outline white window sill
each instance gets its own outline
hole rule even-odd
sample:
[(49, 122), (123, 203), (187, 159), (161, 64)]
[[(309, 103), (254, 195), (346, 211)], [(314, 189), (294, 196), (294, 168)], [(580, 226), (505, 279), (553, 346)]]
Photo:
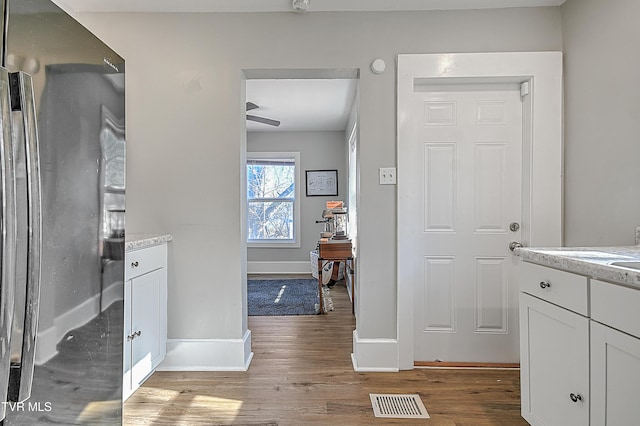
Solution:
[(280, 242), (276, 241), (250, 241), (246, 243), (248, 248), (300, 248), (301, 246), (300, 242), (294, 241), (284, 241)]

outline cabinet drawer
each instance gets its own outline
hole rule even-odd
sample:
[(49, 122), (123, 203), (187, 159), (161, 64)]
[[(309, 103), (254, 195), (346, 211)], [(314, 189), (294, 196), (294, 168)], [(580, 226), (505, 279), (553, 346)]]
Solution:
[(640, 290), (630, 288), (597, 280), (591, 280), (591, 319), (632, 335), (636, 337), (640, 337), (640, 324), (637, 320), (638, 311), (640, 306)]
[(349, 243), (321, 243), (319, 246), (319, 256), (324, 259), (348, 258), (352, 256), (352, 245), (349, 241)]
[(159, 245), (132, 251), (125, 253), (125, 280), (129, 280), (165, 266), (167, 257), (167, 245), (163, 244)]
[(589, 312), (588, 307), (588, 284), (587, 277), (534, 264), (523, 262), (521, 265), (520, 278), (520, 289), (521, 291), (558, 305), (582, 315), (588, 316)]

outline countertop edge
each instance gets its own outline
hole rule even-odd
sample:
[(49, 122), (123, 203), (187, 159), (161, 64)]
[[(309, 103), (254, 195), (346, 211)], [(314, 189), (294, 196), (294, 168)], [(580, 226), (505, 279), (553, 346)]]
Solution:
[[(525, 261), (586, 276), (592, 279), (602, 280), (640, 289), (640, 270), (611, 265), (615, 261), (640, 260), (640, 246), (628, 246), (626, 247), (576, 247), (548, 248), (517, 248), (513, 253)], [(598, 253), (603, 254), (603, 257), (598, 257)], [(589, 257), (591, 253), (595, 254)]]
[(172, 235), (168, 234), (133, 234), (125, 236), (125, 252), (128, 252), (145, 248), (159, 245), (164, 244), (168, 242), (173, 240)]

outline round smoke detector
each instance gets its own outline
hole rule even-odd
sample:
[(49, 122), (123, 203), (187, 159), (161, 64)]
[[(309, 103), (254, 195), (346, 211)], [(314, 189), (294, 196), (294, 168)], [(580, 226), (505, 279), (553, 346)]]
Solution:
[(310, 4), (310, 0), (292, 0), (292, 5), (293, 9), (297, 12), (306, 12), (308, 9)]

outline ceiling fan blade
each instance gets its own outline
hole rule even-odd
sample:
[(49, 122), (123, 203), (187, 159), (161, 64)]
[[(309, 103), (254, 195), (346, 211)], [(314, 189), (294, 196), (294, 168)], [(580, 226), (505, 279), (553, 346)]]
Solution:
[(273, 126), (277, 126), (276, 127), (280, 125), (280, 121), (270, 119), (262, 117), (247, 114), (246, 117), (247, 120), (253, 121)]
[(258, 109), (259, 107), (259, 106), (251, 102), (246, 102), (246, 110), (249, 111), (254, 109)]

